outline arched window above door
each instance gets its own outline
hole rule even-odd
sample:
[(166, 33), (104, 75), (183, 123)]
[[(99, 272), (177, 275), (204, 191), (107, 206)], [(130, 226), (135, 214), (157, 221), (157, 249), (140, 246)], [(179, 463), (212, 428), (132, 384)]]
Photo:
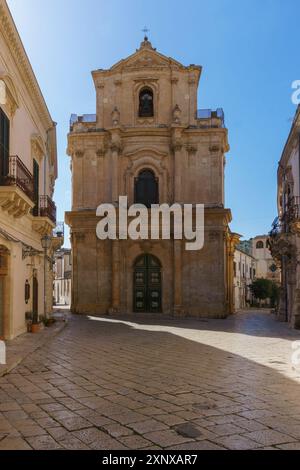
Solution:
[(139, 94), (139, 117), (153, 117), (154, 115), (154, 100), (153, 91), (149, 88), (148, 87), (142, 89)]
[(137, 178), (135, 178), (134, 187), (134, 202), (137, 204), (144, 204), (147, 208), (151, 208), (151, 204), (159, 204), (159, 194), (158, 179), (155, 175), (152, 170), (144, 169), (139, 174)]

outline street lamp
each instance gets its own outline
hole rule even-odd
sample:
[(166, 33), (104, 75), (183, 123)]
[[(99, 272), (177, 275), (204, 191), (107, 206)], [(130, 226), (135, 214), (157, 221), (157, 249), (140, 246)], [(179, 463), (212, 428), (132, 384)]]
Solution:
[(46, 292), (46, 283), (47, 267), (47, 263), (46, 265), (47, 259), (47, 252), (51, 245), (51, 243), (52, 237), (47, 234), (46, 234), (42, 237), (41, 242), (42, 247), (44, 250), (44, 314), (45, 320), (47, 317), (47, 311)]

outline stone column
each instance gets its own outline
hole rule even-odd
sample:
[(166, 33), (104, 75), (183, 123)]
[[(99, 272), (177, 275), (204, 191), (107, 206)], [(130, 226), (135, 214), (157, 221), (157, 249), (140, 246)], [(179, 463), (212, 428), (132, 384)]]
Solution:
[(112, 295), (111, 308), (109, 312), (111, 314), (119, 312), (120, 306), (120, 249), (118, 240), (113, 240), (112, 243)]
[(79, 150), (74, 153), (73, 157), (72, 166), (72, 210), (76, 210), (79, 208), (83, 208), (83, 204), (84, 182), (83, 178), (84, 152)]
[(105, 127), (104, 122), (104, 82), (101, 82), (97, 83), (97, 124), (100, 129), (104, 128)]
[(118, 183), (118, 161), (119, 149), (116, 145), (112, 145), (111, 149), (112, 153), (112, 202), (115, 203), (117, 202), (119, 198)]
[(228, 303), (228, 314), (231, 314), (235, 312), (234, 291), (234, 265), (233, 267), (234, 259), (234, 254), (237, 243), (238, 244), (240, 237), (238, 234), (230, 232), (226, 234), (227, 242), (227, 265), (226, 269), (227, 273), (227, 281)]
[(174, 148), (175, 158), (174, 157), (175, 172), (175, 176), (174, 181), (175, 185), (174, 190), (174, 196), (175, 202), (181, 202), (181, 169), (182, 171), (181, 164), (181, 157), (182, 157), (181, 153), (182, 149), (182, 145), (180, 144), (176, 144)]
[(197, 97), (197, 81), (194, 73), (190, 71), (188, 83), (189, 85), (189, 123), (194, 125), (195, 121), (195, 116), (197, 109), (197, 105), (196, 101)]
[(184, 313), (182, 302), (182, 240), (174, 240), (174, 316), (182, 316)]
[(106, 151), (107, 150), (105, 144), (100, 144), (96, 151), (97, 161), (97, 204), (98, 206), (101, 202), (105, 201), (105, 195), (103, 187), (104, 173), (104, 163)]
[(112, 196), (112, 202), (117, 203), (119, 199), (119, 160), (119, 155), (122, 149), (121, 140), (120, 130), (118, 127), (114, 129), (111, 129), (111, 142), (110, 146), (111, 150), (112, 170), (111, 176)]

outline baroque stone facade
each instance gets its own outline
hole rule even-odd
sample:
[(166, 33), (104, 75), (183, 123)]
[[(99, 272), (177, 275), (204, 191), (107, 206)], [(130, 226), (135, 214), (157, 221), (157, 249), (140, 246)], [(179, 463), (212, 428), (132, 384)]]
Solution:
[[(231, 211), (224, 208), (224, 177), (225, 155), (229, 148), (222, 110), (197, 112), (197, 94), (202, 67), (193, 65), (187, 67), (157, 52), (146, 36), (137, 52), (107, 70), (97, 70), (92, 73), (95, 85), (97, 100), (97, 115), (72, 116), (68, 144), (68, 153), (71, 158), (73, 199), (71, 212), (66, 213), (66, 220), (71, 229), (73, 277), (72, 312), (97, 314), (154, 311), (169, 315), (184, 315), (223, 318), (233, 310), (233, 256), (238, 237), (230, 233), (228, 226), (231, 219)], [(102, 203), (113, 203), (118, 206), (119, 195), (127, 195), (129, 205), (141, 201), (150, 187), (152, 192), (152, 202), (205, 204), (205, 247), (199, 251), (185, 251), (185, 240), (99, 240), (96, 236), (96, 208)]]
[[(37, 322), (40, 315), (48, 315), (52, 309), (52, 284), (53, 280), (51, 256), (53, 252), (62, 241), (51, 235), (56, 223), (56, 209), (53, 199), (54, 186), (57, 176), (56, 125), (52, 120), (9, 10), (6, 1), (0, 0), (0, 138), (0, 339), (11, 339), (26, 331), (26, 317), (34, 316)], [(41, 238), (49, 236), (47, 253), (45, 254)]]
[(300, 106), (298, 106), (287, 141), (280, 160), (278, 170), (278, 216), (274, 221), (272, 230), (270, 233), (270, 243), (272, 255), (281, 269), (281, 291), (279, 307), (277, 312), (279, 320), (288, 321), (292, 327), (300, 329), (300, 176), (299, 172), (300, 164)]

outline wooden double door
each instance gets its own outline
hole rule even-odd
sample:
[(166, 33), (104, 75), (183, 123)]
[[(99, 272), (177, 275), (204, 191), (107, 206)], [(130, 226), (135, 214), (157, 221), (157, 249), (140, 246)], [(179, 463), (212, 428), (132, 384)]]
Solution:
[(134, 268), (133, 291), (133, 303), (135, 312), (149, 312), (158, 313), (162, 311), (162, 291), (161, 268), (161, 264), (157, 258), (148, 254), (146, 254), (141, 256), (137, 259)]

